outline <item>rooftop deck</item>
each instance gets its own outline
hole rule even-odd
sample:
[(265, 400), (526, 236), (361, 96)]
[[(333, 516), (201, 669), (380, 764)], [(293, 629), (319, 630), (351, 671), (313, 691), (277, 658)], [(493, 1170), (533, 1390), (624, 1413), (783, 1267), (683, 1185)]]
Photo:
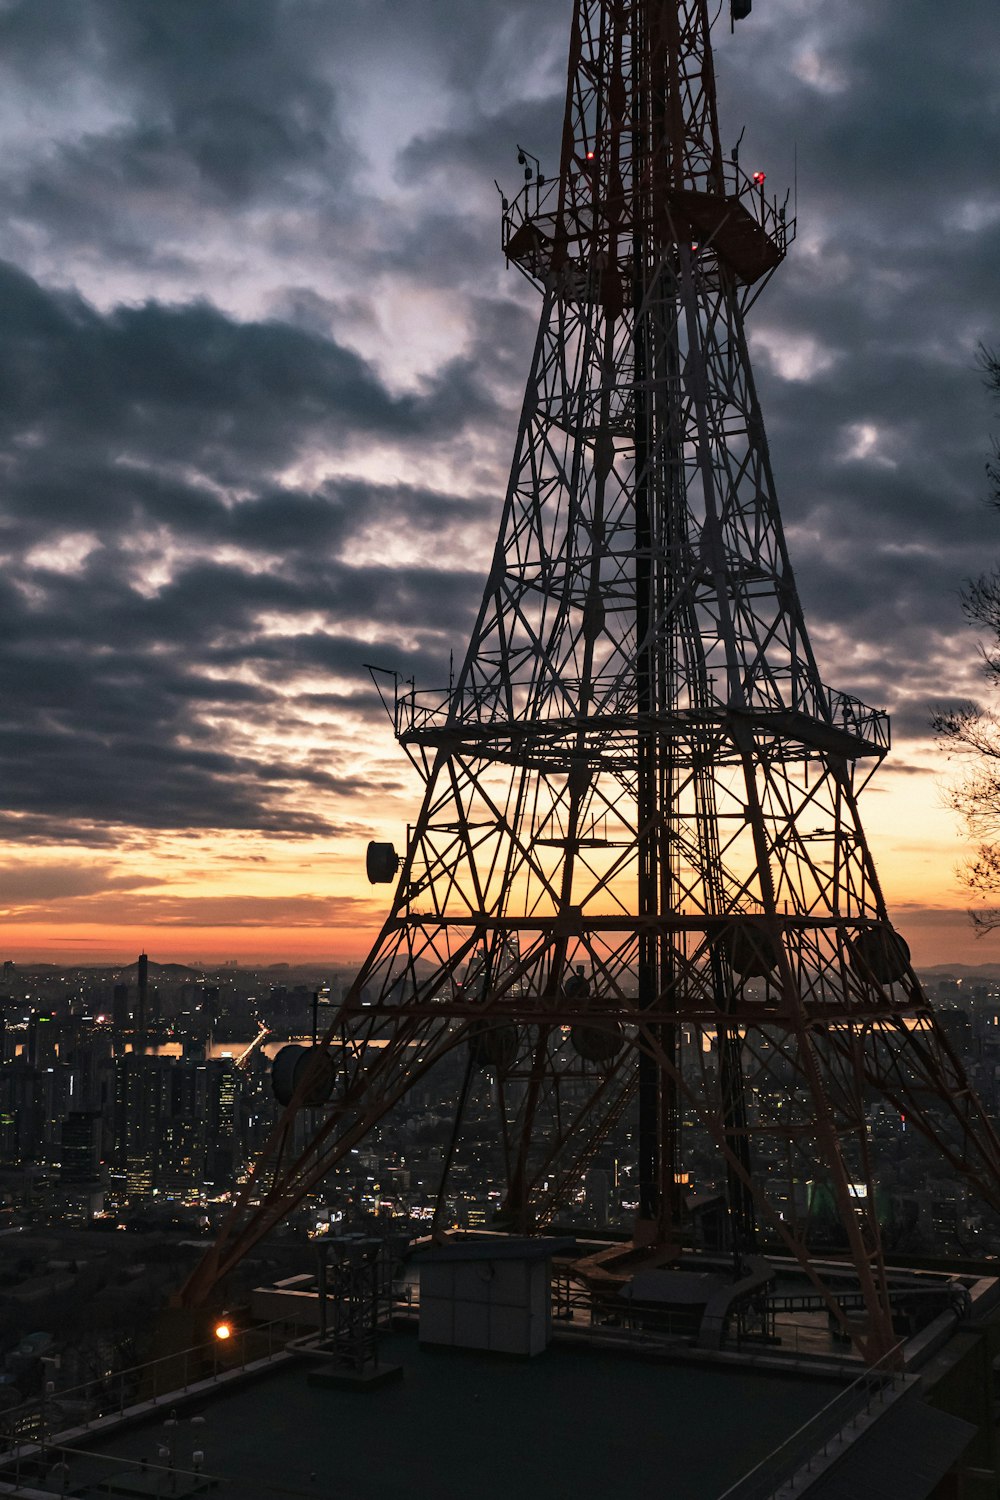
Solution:
[[(252, 1500), (298, 1496), (353, 1500), (455, 1500), (474, 1493), (478, 1500), (508, 1500), (511, 1495), (603, 1500), (622, 1486), (671, 1495), (671, 1500), (713, 1500), (822, 1408), (838, 1390), (836, 1384), (744, 1368), (681, 1366), (596, 1346), (554, 1344), (542, 1357), (528, 1361), (420, 1346), (414, 1331), (385, 1335), (379, 1359), (403, 1366), (403, 1379), (368, 1393), (311, 1384), (308, 1359), (292, 1359), (229, 1391), (219, 1388), (173, 1406), (165, 1399), (137, 1425), (74, 1443), (69, 1453), (52, 1450), (47, 1479), (22, 1477), (21, 1493), (66, 1493), (88, 1500), (99, 1495), (192, 1495), (213, 1489)], [(192, 1475), (194, 1450), (203, 1452), (200, 1477)]]

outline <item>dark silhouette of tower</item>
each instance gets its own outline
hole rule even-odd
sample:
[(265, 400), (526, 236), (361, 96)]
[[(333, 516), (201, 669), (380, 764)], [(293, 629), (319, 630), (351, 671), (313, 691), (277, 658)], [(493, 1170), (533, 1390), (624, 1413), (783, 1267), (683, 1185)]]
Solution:
[[(466, 1093), (483, 1070), (497, 1087), (506, 1184), (502, 1221), (527, 1232), (546, 1222), (581, 1181), (607, 1133), (628, 1114), (634, 1119), (639, 1181), (635, 1239), (669, 1257), (685, 1226), (679, 1187), (691, 1152), (713, 1156), (726, 1194), (729, 1245), (737, 1257), (765, 1237), (797, 1260), (844, 1322), (779, 1182), (819, 1182), (833, 1207), (866, 1304), (868, 1357), (881, 1357), (893, 1342), (864, 1107), (871, 1091), (884, 1095), (995, 1203), (1000, 1202), (1000, 1146), (929, 1006), (890, 920), (858, 813), (858, 793), (890, 746), (885, 716), (823, 682), (810, 645), (782, 530), (769, 453), (745, 340), (744, 315), (784, 256), (794, 227), (757, 172), (721, 150), (706, 0), (574, 0), (560, 171), (550, 178), (522, 151), (525, 186), (504, 208), (504, 253), (538, 287), (542, 305), (497, 544), (470, 644), (450, 686), (433, 692), (397, 683), (386, 694), (398, 740), (426, 782), (423, 803), (401, 858), (386, 844), (369, 846), (368, 878), (395, 884), (390, 914), (324, 1042), (286, 1084), (289, 1107), (213, 1251), (182, 1294), (194, 1303), (445, 1054), (461, 1046), (467, 1059), (452, 1140), (459, 1140)], [(294, 1146), (294, 1111), (326, 1102), (327, 1112), (304, 1151)]]

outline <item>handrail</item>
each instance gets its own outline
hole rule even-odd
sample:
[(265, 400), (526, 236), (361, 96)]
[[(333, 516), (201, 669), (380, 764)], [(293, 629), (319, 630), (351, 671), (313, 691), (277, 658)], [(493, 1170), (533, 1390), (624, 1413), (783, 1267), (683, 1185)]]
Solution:
[(190, 1468), (177, 1463), (169, 1448), (166, 1459), (122, 1457), (106, 1452), (61, 1443), (48, 1443), (44, 1449), (44, 1473), (35, 1472), (38, 1458), (25, 1458), (25, 1466), (30, 1477), (25, 1481), (19, 1460), (13, 1475), (15, 1490), (9, 1490), (10, 1476), (0, 1479), (0, 1494), (26, 1495), (81, 1494), (80, 1473), (70, 1470), (70, 1459), (78, 1471), (88, 1467), (97, 1471), (100, 1477), (87, 1477), (84, 1482), (88, 1494), (103, 1491), (111, 1479), (134, 1475), (156, 1480), (158, 1494), (177, 1494), (178, 1481), (187, 1482), (184, 1493), (196, 1493), (208, 1489), (233, 1491), (237, 1482), (233, 1479), (206, 1469), (199, 1453), (194, 1454), (195, 1466)]
[[(789, 674), (751, 688), (745, 705), (738, 712), (782, 732), (782, 728), (794, 735), (796, 722), (785, 722), (781, 715), (792, 715), (841, 734), (884, 754), (890, 747), (888, 715), (849, 695), (820, 683), (795, 679)], [(519, 688), (513, 714), (498, 685), (468, 686), (460, 698), (447, 688), (418, 689), (414, 684), (398, 695), (394, 707), (394, 732), (399, 739), (445, 730), (456, 732), (490, 729), (504, 736), (525, 722), (518, 710), (527, 687)], [(592, 717), (633, 717), (636, 711), (633, 686), (623, 684), (622, 673), (595, 674), (588, 682)], [(732, 708), (722, 696), (709, 690), (700, 703), (680, 704), (666, 718), (683, 721), (726, 716)], [(563, 677), (553, 681), (553, 697), (557, 689), (570, 710), (582, 698), (582, 679)], [(553, 729), (561, 722), (560, 714), (551, 715)], [(544, 730), (548, 721), (544, 720), (532, 722)]]
[[(275, 1330), (298, 1326), (292, 1318), (284, 1317), (265, 1324), (253, 1324), (235, 1331), (223, 1358), (219, 1343), (214, 1339), (132, 1366), (104, 1378), (96, 1377), (59, 1392), (45, 1391), (0, 1414), (0, 1473), (24, 1444), (36, 1447), (44, 1443), (52, 1424), (50, 1416), (68, 1403), (81, 1403), (88, 1413), (77, 1420), (67, 1413), (68, 1426), (86, 1428), (115, 1413), (123, 1413), (129, 1406), (147, 1401), (155, 1404), (163, 1397), (201, 1381), (218, 1381), (258, 1361), (272, 1359), (285, 1348), (286, 1339), (276, 1345)], [(209, 1359), (213, 1365), (209, 1374), (202, 1368)], [(170, 1377), (162, 1382), (157, 1379), (158, 1372)]]
[(718, 1500), (773, 1500), (782, 1486), (803, 1466), (801, 1460), (808, 1457), (807, 1468), (811, 1468), (815, 1459), (828, 1457), (831, 1445), (850, 1425), (856, 1424), (859, 1417), (868, 1413), (877, 1402), (884, 1404), (887, 1389), (897, 1390), (906, 1377), (898, 1367), (899, 1355), (905, 1341), (901, 1339), (877, 1362), (863, 1371), (851, 1385), (841, 1391), (746, 1474), (720, 1496)]
[[(590, 175), (582, 172), (572, 172), (564, 180), (559, 175), (534, 177), (511, 198), (503, 200), (502, 242), (506, 250), (517, 231), (525, 226), (543, 226), (554, 239), (558, 224), (569, 242), (592, 236), (595, 220), (594, 211), (588, 199), (592, 191)], [(717, 167), (691, 172), (682, 186), (684, 190), (741, 203), (762, 229), (775, 243), (783, 257), (794, 238), (796, 226), (776, 197), (767, 196), (761, 183), (735, 162), (725, 160), (722, 164), (722, 183), (716, 180)], [(559, 208), (564, 186), (568, 190), (561, 218)]]

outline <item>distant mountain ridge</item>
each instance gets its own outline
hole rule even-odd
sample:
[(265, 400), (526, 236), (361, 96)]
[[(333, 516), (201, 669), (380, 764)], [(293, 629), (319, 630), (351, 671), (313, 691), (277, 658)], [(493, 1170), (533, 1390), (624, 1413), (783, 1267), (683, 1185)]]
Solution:
[(915, 970), (921, 979), (941, 979), (950, 978), (966, 980), (1000, 980), (1000, 963), (990, 963), (975, 965), (953, 963), (927, 967), (921, 966)]
[[(159, 963), (147, 957), (147, 971), (150, 976), (157, 974), (174, 978), (189, 977), (196, 980), (204, 976), (205, 971), (176, 963)], [(127, 974), (138, 973), (138, 959), (132, 963), (117, 968), (116, 972)]]
[[(178, 980), (187, 978), (192, 981), (250, 975), (272, 975), (287, 980), (353, 970), (361, 965), (332, 960), (297, 964), (292, 963), (252, 964), (234, 966), (230, 964), (193, 966), (177, 963), (161, 963), (148, 957), (148, 975)], [(1000, 961), (975, 965), (958, 962), (916, 967), (916, 972), (922, 981), (949, 979), (968, 981), (1000, 981)], [(137, 976), (138, 961), (125, 964), (103, 963), (87, 963), (15, 962), (14, 969), (23, 973), (57, 975), (68, 971), (127, 976)]]

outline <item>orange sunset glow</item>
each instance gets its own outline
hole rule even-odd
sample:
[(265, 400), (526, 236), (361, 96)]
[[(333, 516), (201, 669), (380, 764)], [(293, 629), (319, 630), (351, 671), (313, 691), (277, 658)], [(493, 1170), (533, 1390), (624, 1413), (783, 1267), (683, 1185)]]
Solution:
[[(403, 847), (421, 792), (370, 679), (371, 664), (427, 687), (444, 682), (467, 645), (496, 537), (538, 317), (538, 296), (503, 260), (498, 199), (522, 185), (515, 142), (529, 139), (543, 173), (556, 171), (565, 91), (565, 6), (554, 2), (475, 22), (475, 39), (421, 11), (406, 39), (338, 13), (257, 36), (220, 73), (200, 53), (174, 74), (99, 9), (72, 42), (39, 36), (11, 108), (7, 221), (0, 231), (0, 369), (9, 372), (3, 431), (0, 801), (0, 956), (18, 961), (124, 963), (142, 949), (161, 961), (359, 963), (380, 928), (390, 892), (365, 881), (364, 847), (373, 838)], [(962, 618), (960, 589), (1000, 551), (1000, 529), (983, 504), (992, 415), (975, 350), (995, 337), (996, 212), (984, 187), (996, 172), (981, 136), (950, 118), (948, 100), (970, 95), (969, 79), (932, 91), (915, 126), (910, 84), (895, 103), (871, 83), (860, 9), (848, 27), (816, 13), (807, 38), (778, 3), (737, 36), (716, 28), (720, 118), (753, 121), (743, 151), (769, 192), (797, 185), (798, 239), (748, 317), (750, 347), (795, 577), (823, 680), (891, 714), (894, 746), (860, 801), (892, 916), (920, 964), (1000, 962), (1000, 936), (973, 937), (959, 873), (969, 840), (946, 802), (953, 765), (930, 735), (932, 707), (984, 695), (974, 636)], [(258, 66), (287, 106), (256, 134), (222, 127), (262, 108)], [(165, 16), (162, 46), (187, 56), (184, 26)], [(204, 116), (189, 108), (205, 67), (213, 105)], [(73, 97), (63, 93), (64, 45), (76, 56)], [(982, 55), (971, 18), (966, 57)]]
[[(364, 850), (369, 837), (401, 843), (407, 817), (417, 807), (417, 787), (408, 805), (402, 787), (392, 800), (395, 817), (354, 826), (341, 840), (301, 839), (281, 848), (281, 840), (213, 833), (157, 840), (119, 855), (113, 863), (90, 851), (72, 850), (7, 865), (7, 878), (14, 890), (22, 882), (23, 899), (5, 904), (5, 956), (24, 962), (124, 963), (143, 948), (162, 962), (267, 964), (276, 962), (359, 963), (375, 937), (388, 908), (387, 888), (370, 888), (364, 876)], [(955, 872), (965, 854), (954, 814), (943, 805), (947, 768), (939, 765), (939, 752), (933, 746), (924, 753), (925, 771), (894, 774), (891, 756), (862, 798), (862, 810), (890, 905), (919, 965), (990, 963), (1000, 958), (998, 939), (975, 939), (966, 912), (968, 904)], [(393, 753), (390, 725), (384, 724), (387, 754)]]

